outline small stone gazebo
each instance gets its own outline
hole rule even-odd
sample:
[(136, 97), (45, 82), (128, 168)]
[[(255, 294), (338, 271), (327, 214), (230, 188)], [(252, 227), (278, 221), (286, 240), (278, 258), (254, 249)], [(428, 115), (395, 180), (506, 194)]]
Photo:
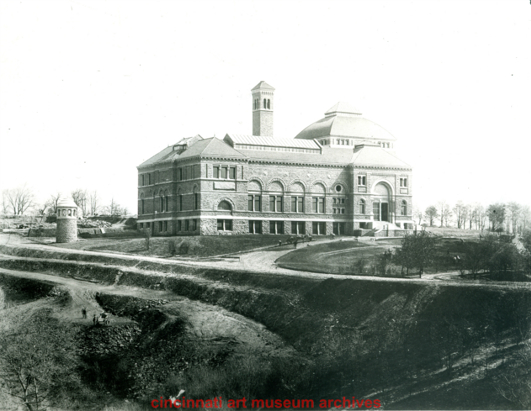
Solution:
[(77, 219), (78, 217), (77, 206), (72, 199), (61, 200), (57, 205), (57, 219), (56, 242), (59, 243), (77, 242)]

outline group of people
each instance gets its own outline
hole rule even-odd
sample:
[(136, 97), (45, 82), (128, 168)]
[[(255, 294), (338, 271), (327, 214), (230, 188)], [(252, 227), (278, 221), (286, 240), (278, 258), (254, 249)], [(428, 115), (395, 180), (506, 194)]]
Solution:
[[(97, 325), (101, 324), (108, 325), (110, 324), (110, 318), (109, 318), (107, 313), (103, 312), (97, 316), (95, 313), (93, 316), (93, 325)], [(86, 307), (83, 307), (81, 311), (83, 319), (87, 319), (87, 311)]]

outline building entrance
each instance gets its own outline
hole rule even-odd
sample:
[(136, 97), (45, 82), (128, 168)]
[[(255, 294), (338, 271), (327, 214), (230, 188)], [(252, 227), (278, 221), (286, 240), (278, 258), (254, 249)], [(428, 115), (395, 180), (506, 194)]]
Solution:
[(373, 205), (373, 209), (374, 221), (385, 221), (389, 222), (389, 204), (386, 202), (374, 202)]

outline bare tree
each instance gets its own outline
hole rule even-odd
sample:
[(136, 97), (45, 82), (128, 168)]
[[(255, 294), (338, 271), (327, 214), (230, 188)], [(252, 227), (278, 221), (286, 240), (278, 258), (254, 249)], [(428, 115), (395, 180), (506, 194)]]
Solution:
[(439, 214), (441, 223), (441, 227), (446, 226), (448, 225), (448, 221), (452, 214), (452, 212), (449, 205), (443, 200), (441, 200), (438, 204), (439, 210)]
[(467, 212), (465, 204), (461, 201), (458, 201), (454, 207), (453, 210), (454, 214), (456, 218), (457, 226), (458, 229), (464, 228), (465, 225)]
[(435, 219), (439, 217), (439, 214), (437, 208), (434, 206), (430, 206), (425, 210), (425, 214), (426, 218), (428, 218), (430, 225), (431, 226), (433, 226), (434, 222)]
[(487, 215), (489, 219), (490, 225), (492, 231), (502, 231), (504, 223), (506, 219), (506, 209), (505, 204), (501, 203), (494, 204), (490, 204), (487, 210)]
[(420, 225), (424, 216), (424, 214), (422, 210), (416, 206), (414, 206), (413, 211), (413, 218), (418, 219), (418, 225)]
[(57, 206), (60, 201), (62, 197), (61, 193), (57, 191), (57, 193), (51, 195), (47, 201), (45, 203), (45, 207), (49, 209), (51, 213), (56, 214), (57, 212)]
[(520, 215), (522, 211), (522, 207), (518, 203), (514, 202), (509, 202), (511, 203), (508, 203), (506, 208), (508, 212), (508, 218), (511, 223), (511, 231), (512, 233), (516, 233)]
[(78, 207), (81, 211), (83, 216), (86, 216), (88, 213), (89, 204), (89, 200), (87, 192), (87, 190), (79, 189), (77, 189), (73, 191), (72, 190), (71, 195), (73, 200)]
[(528, 228), (531, 221), (531, 208), (528, 206), (530, 205), (526, 205), (522, 207), (519, 217), (519, 223), (520, 231), (523, 232)]
[(99, 204), (99, 199), (98, 195), (96, 191), (94, 191), (89, 195), (90, 215), (94, 215), (98, 213), (100, 207)]
[(123, 214), (128, 212), (126, 208), (121, 206), (112, 198), (110, 203), (109, 205), (105, 207), (105, 211), (107, 214), (114, 215), (123, 215)]
[(16, 188), (4, 190), (2, 194), (3, 195), (3, 199), (7, 204), (8, 209), (12, 210), (14, 215), (23, 215), (30, 207), (34, 206), (34, 194), (32, 190), (25, 184)]

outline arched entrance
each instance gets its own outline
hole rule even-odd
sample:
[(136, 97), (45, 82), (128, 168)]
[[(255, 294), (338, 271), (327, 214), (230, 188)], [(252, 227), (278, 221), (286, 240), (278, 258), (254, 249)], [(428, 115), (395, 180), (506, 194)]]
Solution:
[(383, 183), (378, 183), (375, 187), (373, 193), (373, 217), (374, 221), (384, 221), (391, 222), (390, 203), (390, 191), (387, 185)]

